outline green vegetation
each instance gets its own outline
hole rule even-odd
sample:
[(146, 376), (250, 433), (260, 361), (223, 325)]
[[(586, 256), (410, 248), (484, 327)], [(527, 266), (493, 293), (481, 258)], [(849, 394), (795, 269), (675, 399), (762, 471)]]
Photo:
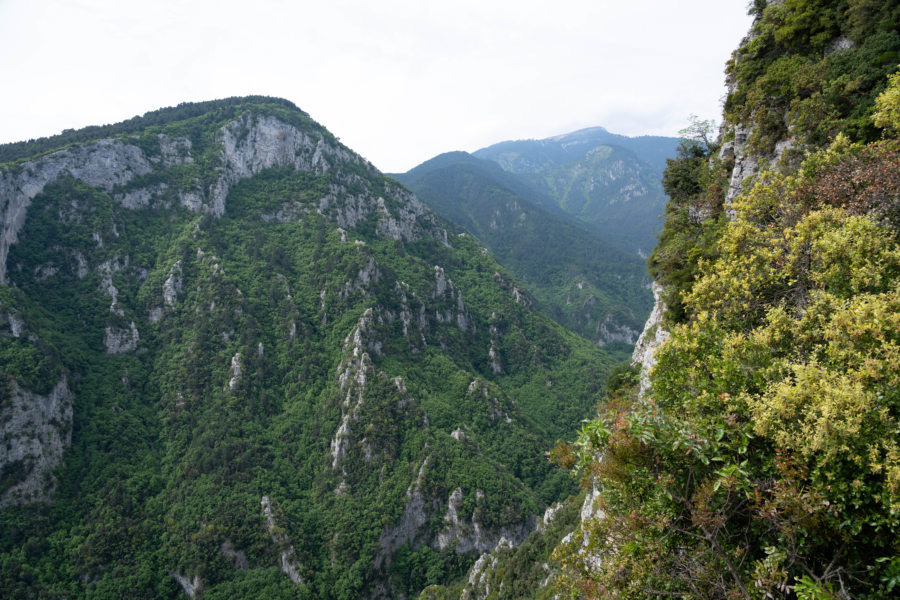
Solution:
[(80, 144), (123, 135), (133, 135), (146, 142), (154, 143), (154, 139), (147, 130), (153, 127), (162, 127), (180, 123), (196, 132), (204, 131), (204, 125), (232, 119), (245, 112), (254, 105), (285, 108), (292, 112), (308, 117), (291, 102), (280, 98), (261, 96), (247, 96), (195, 103), (187, 102), (174, 107), (169, 107), (147, 112), (142, 116), (136, 116), (120, 123), (86, 127), (78, 130), (67, 130), (58, 135), (14, 143), (0, 144), (0, 163), (7, 163), (24, 160), (74, 144)]
[[(574, 467), (600, 490), (595, 506), (604, 516), (583, 522), (572, 543), (561, 545), (554, 554), (564, 567), (559, 589), (573, 597), (797, 598), (802, 599), (884, 598), (895, 594), (900, 575), (900, 390), (898, 344), (900, 297), (900, 149), (893, 110), (900, 79), (884, 75), (896, 69), (897, 3), (788, 1), (756, 4), (754, 34), (737, 52), (730, 68), (738, 83), (725, 108), (730, 123), (753, 124), (752, 146), (765, 153), (789, 131), (809, 146), (829, 140), (793, 169), (763, 169), (730, 207), (723, 206), (725, 165), (714, 159), (715, 148), (697, 138), (685, 140), (663, 179), (671, 198), (665, 232), (649, 266), (667, 288), (669, 340), (659, 349), (648, 394), (638, 398), (636, 381), (614, 376), (600, 418), (585, 424), (576, 444), (556, 450), (560, 464)], [(824, 51), (840, 34), (852, 37), (855, 48), (829, 54)], [(797, 119), (816, 102), (829, 118)], [(847, 93), (851, 78), (857, 93)]]
[(666, 160), (674, 154), (679, 140), (673, 138), (646, 136), (632, 138), (612, 134), (601, 128), (591, 128), (548, 139), (503, 142), (475, 152), (476, 157), (493, 161), (528, 184), (538, 194), (543, 208), (575, 217), (608, 244), (613, 244), (629, 253), (646, 255), (655, 246), (662, 223), (660, 217), (667, 202), (659, 183)]
[[(480, 553), (464, 547), (477, 523), (486, 539), (520, 528), (548, 504), (576, 492), (569, 475), (543, 457), (557, 439), (567, 438), (595, 403), (613, 358), (516, 300), (514, 280), (469, 237), (452, 237), (444, 244), (441, 225), (429, 212), (409, 219), (416, 238), (404, 241), (381, 233), (388, 216), (399, 221), (410, 209), (407, 192), (341, 147), (329, 133), (283, 101), (233, 100), (166, 110), (108, 129), (83, 131), (6, 151), (20, 173), (29, 168), (27, 157), (72, 143), (86, 144), (96, 136), (117, 135), (154, 158), (161, 155), (159, 134), (190, 139), (192, 162), (170, 165), (157, 160), (152, 171), (108, 192), (67, 176), (48, 184), (33, 200), (8, 260), (9, 286), (0, 286), (0, 409), (5, 419), (12, 382), (35, 393), (47, 393), (64, 374), (74, 397), (71, 444), (55, 474), (58, 486), (50, 501), (0, 507), (0, 596), (7, 598), (177, 598), (185, 594), (173, 575), (200, 579), (203, 598), (351, 598), (418, 593), (425, 585), (454, 583)], [(180, 205), (180, 193), (209, 190), (222, 172), (221, 127), (238, 119), (247, 129), (267, 115), (292, 125), (316, 142), (338, 148), (328, 169), (307, 172), (276, 165), (232, 185), (221, 218)], [(105, 330), (128, 332), (133, 322), (140, 337), (133, 352), (108, 353)], [(448, 498), (459, 488), (461, 532), (442, 546), (436, 535), (447, 528)], [(140, 189), (160, 190), (145, 207), (126, 209), (116, 197)], [(3, 494), (27, 475), (27, 464), (11, 462), (0, 473)], [(25, 333), (14, 337), (8, 315), (21, 319)], [(340, 229), (335, 221), (349, 214), (360, 218)], [(296, 570), (297, 584), (281, 571), (286, 563)]]
[(558, 322), (589, 340), (603, 344), (607, 350), (620, 349), (622, 361), (630, 350), (628, 339), (635, 340), (651, 308), (651, 296), (646, 287), (644, 267), (639, 258), (619, 250), (573, 220), (542, 209), (540, 199), (513, 175), (504, 172), (495, 164), (464, 153), (451, 153), (434, 158), (398, 178), (436, 212), (482, 241), (498, 261), (526, 286), (541, 308)]
[(664, 288), (663, 299), (667, 307), (665, 317), (667, 321), (682, 321), (685, 317), (683, 298), (696, 278), (700, 259), (714, 257), (714, 242), (727, 221), (723, 206), (723, 202), (729, 165), (716, 158), (718, 144), (710, 141), (711, 123), (696, 122), (679, 145), (676, 157), (667, 160), (668, 167), (663, 175), (662, 184), (669, 199), (665, 211), (666, 225), (660, 237), (660, 242), (648, 259), (648, 268), (653, 278)]
[(726, 70), (734, 86), (725, 103), (725, 116), (729, 122), (746, 124), (754, 129), (749, 141), (756, 152), (767, 153), (773, 150), (776, 142), (790, 136), (806, 146), (821, 146), (841, 131), (853, 141), (874, 142), (881, 134), (871, 119), (875, 97), (885, 89), (887, 75), (895, 70), (900, 58), (900, 4), (895, 0), (788, 0), (777, 2), (754, 2), (751, 12), (756, 16), (751, 39), (736, 51)]

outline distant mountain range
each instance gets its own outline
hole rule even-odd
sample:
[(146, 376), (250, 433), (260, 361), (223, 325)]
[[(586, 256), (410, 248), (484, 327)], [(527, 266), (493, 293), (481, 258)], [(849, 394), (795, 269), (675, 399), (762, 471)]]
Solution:
[(521, 180), (540, 193), (539, 197), (552, 199), (554, 205), (587, 225), (603, 239), (626, 250), (646, 256), (656, 244), (666, 201), (660, 182), (666, 159), (674, 156), (678, 138), (654, 136), (628, 137), (611, 133), (599, 126), (541, 140), (506, 141), (475, 151), (474, 156), (495, 162), (506, 171), (520, 176)]
[(623, 348), (635, 341), (652, 304), (643, 258), (655, 246), (665, 202), (660, 182), (666, 159), (674, 155), (678, 139), (649, 136), (630, 138), (596, 127), (541, 140), (504, 141), (473, 153), (451, 152), (434, 157), (404, 174), (393, 174), (441, 216), (480, 239), (491, 250), (495, 258), (527, 286), (543, 309), (558, 321), (598, 345), (621, 344)]
[(401, 175), (393, 175), (440, 215), (481, 240), (491, 251), (496, 259), (514, 274), (530, 291), (543, 309), (561, 323), (597, 344), (625, 349), (636, 340), (653, 300), (646, 288), (646, 269), (641, 258), (609, 243), (561, 209), (549, 195), (534, 187), (520, 175), (505, 171), (496, 163), (462, 152), (451, 152), (436, 157)]

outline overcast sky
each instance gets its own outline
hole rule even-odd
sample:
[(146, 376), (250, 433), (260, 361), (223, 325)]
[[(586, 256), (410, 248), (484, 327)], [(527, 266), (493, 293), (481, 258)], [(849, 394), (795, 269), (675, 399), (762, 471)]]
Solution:
[(404, 171), (443, 151), (476, 149), (506, 139), (542, 138), (598, 124), (616, 133), (677, 135), (691, 113), (718, 121), (724, 92), (724, 64), (748, 29), (747, 0), (299, 0), (151, 0), (0, 0), (0, 143), (58, 134), (62, 129), (117, 122), (160, 107), (238, 95), (260, 94), (288, 98), (385, 172)]

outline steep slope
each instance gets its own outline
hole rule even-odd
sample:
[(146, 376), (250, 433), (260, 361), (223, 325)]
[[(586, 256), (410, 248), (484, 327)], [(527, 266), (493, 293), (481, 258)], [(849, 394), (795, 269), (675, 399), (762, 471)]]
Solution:
[(665, 159), (674, 155), (678, 140), (674, 138), (647, 136), (631, 138), (610, 133), (602, 128), (596, 127), (546, 139), (502, 142), (475, 152), (476, 157), (494, 161), (505, 170), (522, 176), (545, 195), (553, 198), (555, 205), (588, 225), (605, 240), (612, 242), (629, 251), (648, 254), (653, 248), (662, 225), (660, 217), (665, 207), (665, 196), (659, 183), (665, 164)]
[[(456, 151), (441, 154), (430, 159), (411, 169), (405, 174), (390, 174), (402, 181), (407, 180), (414, 181), (422, 178), (435, 171), (452, 166), (465, 165), (478, 168), (492, 183), (528, 200), (532, 203), (555, 215), (566, 217), (567, 213), (560, 208), (552, 197), (536, 188), (518, 174), (504, 170), (500, 165), (493, 161), (479, 158), (466, 152)], [(465, 212), (460, 211), (451, 222), (460, 222), (456, 219), (463, 216)], [(448, 211), (451, 204), (446, 203)]]
[(497, 162), (504, 170), (514, 173), (528, 173), (541, 171), (549, 167), (577, 161), (598, 146), (616, 146), (631, 151), (654, 169), (660, 171), (664, 170), (666, 159), (671, 157), (679, 140), (675, 138), (660, 136), (645, 136), (631, 137), (614, 134), (601, 127), (594, 127), (539, 140), (522, 140), (501, 142), (474, 152), (477, 157)]
[(458, 225), (485, 243), (495, 258), (532, 292), (540, 307), (560, 323), (599, 345), (627, 349), (633, 343), (650, 307), (650, 298), (645, 286), (643, 261), (611, 246), (572, 220), (549, 212), (538, 205), (541, 201), (512, 175), (503, 171), (494, 163), (482, 160), (465, 153), (451, 153), (436, 157), (405, 174), (395, 176), (417, 194), (420, 199), (444, 218)]
[(645, 597), (663, 595), (708, 598), (878, 599), (896, 596), (900, 575), (900, 402), (897, 359), (900, 294), (900, 77), (900, 2), (787, 0), (751, 4), (754, 25), (728, 65), (730, 89), (721, 139), (712, 145), (704, 135), (684, 141), (663, 179), (670, 198), (665, 229), (649, 264), (661, 292), (657, 321), (646, 329), (644, 338), (662, 342), (652, 357), (636, 353), (635, 359), (651, 367), (648, 378), (610, 390), (600, 417), (587, 425), (566, 459), (586, 476), (595, 496), (575, 535), (555, 552), (562, 565), (558, 591), (590, 597)]
[(315, 597), (319, 598), (404, 597), (430, 584), (451, 582), (503, 538), (517, 544), (534, 528), (545, 505), (571, 492), (571, 481), (542, 457), (557, 437), (567, 437), (595, 401), (610, 361), (602, 351), (536, 313), (529, 298), (468, 234), (448, 236), (443, 224), (409, 192), (384, 176), (289, 103), (269, 98), (239, 98), (157, 111), (125, 123), (2, 149), (14, 161), (0, 167), (0, 347), (3, 360), (0, 417), (0, 588), (2, 597)]

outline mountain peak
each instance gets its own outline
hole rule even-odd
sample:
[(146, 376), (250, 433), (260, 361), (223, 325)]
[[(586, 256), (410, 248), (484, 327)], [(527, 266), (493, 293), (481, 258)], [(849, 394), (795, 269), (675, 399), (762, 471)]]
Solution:
[(309, 115), (290, 101), (282, 98), (257, 95), (251, 95), (198, 102), (186, 102), (173, 106), (156, 109), (115, 124), (96, 125), (75, 129), (67, 129), (57, 135), (24, 141), (0, 144), (0, 163), (13, 162), (77, 143), (83, 143), (117, 136), (135, 134), (152, 127), (161, 127), (203, 116), (207, 116), (220, 120), (229, 116), (234, 117), (249, 110), (282, 109), (309, 120)]
[(555, 142), (559, 142), (569, 140), (599, 136), (610, 133), (607, 129), (601, 126), (594, 126), (576, 130), (576, 131), (549, 137), (542, 141)]
[[(426, 585), (403, 562), (425, 560), (435, 583), (449, 583), (501, 540), (522, 542), (545, 506), (576, 489), (565, 473), (539, 457), (558, 438), (569, 437), (591, 409), (612, 357), (536, 311), (530, 296), (471, 235), (448, 238), (443, 223), (410, 192), (385, 176), (289, 102), (251, 98), (182, 105), (131, 120), (1, 149), (8, 162), (0, 165), (0, 495), (1, 595), (34, 598), (51, 589), (72, 596), (174, 597), (181, 592), (227, 597), (409, 598)], [(459, 153), (450, 156), (483, 163), (502, 174), (498, 166)]]

